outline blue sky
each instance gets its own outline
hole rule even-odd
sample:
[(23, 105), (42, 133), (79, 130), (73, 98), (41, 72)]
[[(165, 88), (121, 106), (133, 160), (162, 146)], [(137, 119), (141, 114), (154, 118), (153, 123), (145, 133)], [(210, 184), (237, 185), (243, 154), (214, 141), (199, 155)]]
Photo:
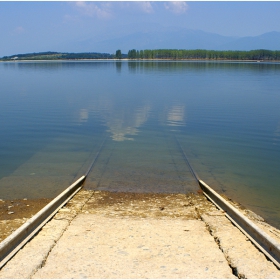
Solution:
[[(51, 51), (66, 51), (71, 52), (71, 45), (78, 41), (93, 39), (99, 41), (126, 35), (139, 31), (154, 31), (177, 27), (199, 30), (230, 36), (254, 36), (273, 31), (280, 31), (280, 1), (247, 1), (227, 2), (221, 1), (215, 2), (209, 1), (171, 2), (151, 1), (153, 2), (142, 1), (82, 2), (58, 2), (22, 1), (18, 2), (6, 1), (0, 3), (0, 33), (1, 37), (0, 52), (0, 57), (7, 55), (30, 52)], [(115, 52), (114, 47), (111, 52)], [(98, 52), (103, 50), (93, 50)]]

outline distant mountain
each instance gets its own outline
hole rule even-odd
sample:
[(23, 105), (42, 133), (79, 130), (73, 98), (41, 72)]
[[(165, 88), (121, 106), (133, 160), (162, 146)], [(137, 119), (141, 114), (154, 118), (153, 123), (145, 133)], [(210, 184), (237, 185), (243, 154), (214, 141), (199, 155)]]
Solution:
[(216, 49), (222, 50), (220, 49), (227, 50), (246, 50), (259, 49), (276, 50), (280, 50), (280, 32), (274, 32), (276, 31), (273, 32), (265, 33), (261, 35), (253, 37), (243, 37), (236, 40), (232, 42), (223, 44), (218, 48)]
[(280, 50), (280, 32), (271, 32), (263, 34), (259, 36), (249, 37), (238, 37), (224, 36), (213, 33), (206, 32), (198, 30), (182, 29), (170, 29), (166, 31), (138, 32), (121, 37), (101, 41), (89, 38), (90, 39), (78, 42), (73, 42), (71, 51), (96, 51), (113, 53), (117, 49), (121, 49), (123, 53), (127, 53), (131, 49), (197, 49), (220, 50), (253, 50), (257, 49)]
[(121, 37), (102, 41), (98, 41), (94, 39), (90, 39), (75, 43), (75, 49), (88, 48), (84, 51), (96, 50), (99, 51), (103, 50), (107, 52), (111, 50), (120, 49), (126, 53), (131, 49), (170, 49), (215, 49), (219, 45), (227, 44), (237, 39), (236, 37), (229, 37), (197, 30), (180, 29), (178, 30), (159, 31), (147, 32), (138, 32)]

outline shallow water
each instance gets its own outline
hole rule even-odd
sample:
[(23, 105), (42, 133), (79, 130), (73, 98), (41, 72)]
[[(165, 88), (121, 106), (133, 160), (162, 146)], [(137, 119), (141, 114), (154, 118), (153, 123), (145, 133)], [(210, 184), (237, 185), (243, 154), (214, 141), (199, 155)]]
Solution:
[(1, 85), (0, 104), (0, 199), (54, 197), (86, 171), (105, 139), (104, 145), (86, 183), (86, 187), (115, 191), (196, 193), (198, 187), (177, 144), (178, 140), (194, 169), (201, 179), (212, 187), (260, 214), (275, 225), (280, 226), (280, 168), (280, 64), (274, 63), (183, 62), (118, 62), (102, 61), (94, 62), (85, 61), (81, 62), (17, 62), (0, 64)]

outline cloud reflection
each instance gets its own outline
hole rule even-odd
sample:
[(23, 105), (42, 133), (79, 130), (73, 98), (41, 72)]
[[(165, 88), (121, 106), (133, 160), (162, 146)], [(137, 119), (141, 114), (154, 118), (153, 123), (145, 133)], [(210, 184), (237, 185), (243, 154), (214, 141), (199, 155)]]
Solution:
[(87, 122), (88, 120), (89, 114), (87, 109), (81, 109), (80, 112), (79, 117), (79, 121), (80, 123)]
[[(144, 103), (140, 105), (129, 104), (125, 102), (119, 102), (108, 96), (102, 96), (90, 104), (89, 109), (80, 109), (79, 114), (79, 123), (83, 123), (87, 122), (92, 112), (94, 116), (99, 115), (108, 129), (106, 130), (111, 134), (111, 138), (115, 141), (121, 141), (134, 140), (134, 136), (138, 135), (140, 130), (139, 129), (148, 119), (152, 110), (151, 106), (149, 102)], [(164, 121), (165, 125), (175, 128), (178, 127), (185, 126), (186, 122), (186, 117), (185, 106), (181, 104), (173, 104), (164, 115)]]
[(151, 110), (151, 106), (147, 103), (142, 103), (142, 105), (128, 103), (124, 101), (120, 102), (109, 96), (104, 95), (93, 101), (89, 105), (89, 109), (81, 109), (79, 112), (79, 122), (86, 122), (91, 115), (98, 115), (102, 121), (108, 129), (107, 131), (111, 133), (111, 138), (116, 141), (134, 140), (133, 136), (137, 135), (139, 132), (139, 128), (148, 120), (149, 114)]
[(167, 125), (170, 126), (181, 126), (185, 125), (185, 106), (181, 105), (173, 105), (169, 110), (167, 114)]
[(145, 105), (141, 107), (138, 107), (135, 111), (128, 109), (123, 108), (120, 110), (111, 111), (113, 112), (109, 115), (103, 115), (104, 118), (109, 129), (107, 130), (112, 134), (111, 138), (115, 141), (135, 140), (132, 136), (139, 134), (138, 128), (145, 123), (148, 119), (150, 109), (150, 105)]

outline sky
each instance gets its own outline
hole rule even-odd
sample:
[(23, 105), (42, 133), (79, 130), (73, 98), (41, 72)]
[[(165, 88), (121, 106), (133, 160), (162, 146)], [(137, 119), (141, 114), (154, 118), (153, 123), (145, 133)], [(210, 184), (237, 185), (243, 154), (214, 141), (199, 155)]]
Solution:
[[(91, 39), (99, 41), (111, 39), (131, 34), (135, 32), (145, 32), (163, 30), (170, 28), (184, 28), (214, 33), (227, 36), (235, 36), (239, 37), (260, 35), (267, 32), (276, 31), (280, 32), (280, 1), (191, 1), (187, 2), (181, 1), (177, 2), (165, 1), (113, 1), (109, 2), (105, 1), (98, 2), (94, 1), (79, 2), (55, 1), (48, 2), (36, 1), (0, 1), (0, 57), (9, 55), (32, 52), (55, 51), (61, 51), (72, 52), (71, 47), (77, 42)], [(116, 52), (114, 46), (110, 53)], [(99, 52), (103, 50), (92, 50)]]

